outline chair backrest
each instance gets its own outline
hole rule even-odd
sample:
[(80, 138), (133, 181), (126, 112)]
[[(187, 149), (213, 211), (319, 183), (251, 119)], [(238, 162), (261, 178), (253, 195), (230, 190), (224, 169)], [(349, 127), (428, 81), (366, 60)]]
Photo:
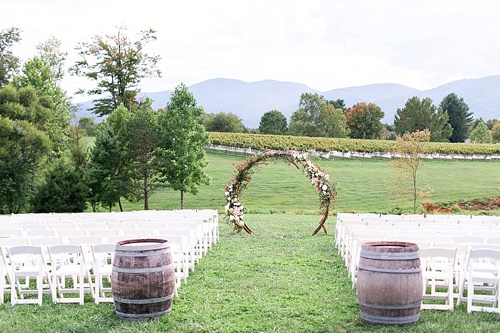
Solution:
[(454, 237), (453, 242), (457, 243), (480, 244), (484, 244), (486, 240), (486, 237), (484, 236), (470, 235), (466, 235), (464, 236), (458, 236)]
[(420, 258), (426, 257), (429, 258), (431, 257), (436, 258), (443, 258), (450, 259), (454, 261), (456, 257), (457, 248), (456, 247), (452, 248), (438, 247), (422, 247), (418, 250)]
[(116, 244), (108, 243), (104, 243), (102, 244), (95, 244), (91, 245), (91, 249), (93, 253), (110, 253), (115, 251)]
[(25, 245), (30, 245), (29, 242), (30, 241), (26, 238), (22, 238), (15, 237), (11, 238), (0, 238), (0, 247), (7, 247)]
[[(468, 252), (467, 257), (467, 266), (466, 264), (467, 269), (474, 266), (475, 263), (489, 263), (495, 265), (500, 264), (500, 249), (497, 247), (491, 247), (486, 244), (483, 246), (471, 246)], [(491, 267), (487, 267), (488, 270), (491, 270)]]
[(61, 237), (57, 236), (50, 236), (48, 237), (33, 237), (29, 239), (29, 243), (34, 246), (46, 246), (59, 245), (63, 244), (63, 240)]
[(492, 237), (487, 237), (487, 244), (493, 244), (500, 245), (500, 236), (490, 236)]
[(14, 237), (23, 237), (23, 233), (22, 229), (18, 228), (3, 228), (1, 229), (0, 230), (0, 236), (1, 238)]
[(119, 235), (119, 230), (117, 229), (89, 229), (88, 232), (90, 236), (95, 236), (106, 237)]
[(38, 237), (57, 237), (58, 235), (55, 229), (30, 229), (25, 231), (27, 232), (26, 233), (27, 237), (31, 238)]
[(26, 267), (27, 266), (32, 268), (38, 266), (40, 270), (38, 273), (42, 273), (45, 269), (44, 263), (44, 259), (41, 247), (37, 246), (24, 245), (20, 246), (9, 247), (5, 248), (6, 252), (6, 264), (10, 266), (12, 269), (17, 270), (22, 266)]
[(42, 251), (40, 247), (36, 246), (25, 245), (23, 246), (17, 246), (5, 248), (9, 257), (17, 255), (26, 254), (42, 255)]
[(113, 259), (116, 245), (111, 243), (104, 243), (102, 244), (94, 244), (90, 246), (91, 251), (93, 259), (93, 265), (95, 270), (97, 265), (101, 265), (105, 264), (108, 265), (112, 264)]
[(425, 272), (448, 272), (451, 276), (454, 270), (456, 258), (457, 248), (433, 247), (423, 247), (418, 250), (421, 262), (422, 271)]
[(111, 229), (127, 230), (128, 229), (136, 229), (136, 223), (133, 221), (124, 221), (120, 222), (116, 222), (108, 223), (108, 228)]
[(61, 244), (63, 245), (58, 245), (48, 246), (48, 249), (49, 253), (57, 254), (62, 253), (82, 253), (82, 250), (80, 245), (68, 244)]
[(81, 245), (88, 246), (94, 244), (101, 244), (102, 242), (102, 237), (100, 236), (88, 236), (82, 235), (84, 236), (69, 236), (69, 238), (70, 244), (75, 245)]

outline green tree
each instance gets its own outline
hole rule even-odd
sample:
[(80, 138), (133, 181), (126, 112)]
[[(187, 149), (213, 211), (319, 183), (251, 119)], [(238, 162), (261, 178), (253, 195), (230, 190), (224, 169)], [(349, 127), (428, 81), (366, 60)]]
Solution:
[(48, 171), (44, 181), (37, 187), (33, 198), (31, 202), (32, 206), (32, 211), (36, 213), (45, 213), (82, 212), (86, 210), (87, 203), (86, 203), (88, 188), (83, 181), (80, 172), (72, 165), (63, 158), (60, 158), (50, 170)]
[(376, 105), (372, 103), (367, 104), (363, 102), (355, 105), (351, 108), (347, 110), (346, 116), (347, 120), (347, 125), (350, 130), (350, 137), (360, 139), (378, 139), (382, 136), (383, 124), (380, 122), (384, 115), (381, 109)]
[(28, 209), (28, 204), (31, 198), (40, 166), (50, 149), (50, 140), (46, 134), (38, 129), (31, 123), (25, 120), (12, 119), (0, 115), (0, 212), (5, 213), (19, 213)]
[(394, 125), (392, 124), (383, 124), (382, 137), (385, 140), (395, 140), (396, 136), (394, 132)]
[(47, 130), (50, 126), (51, 108), (52, 103), (49, 97), (38, 98), (36, 89), (30, 86), (18, 89), (11, 84), (0, 88), (0, 116), (4, 118), (5, 131), (0, 145), (4, 149), (1, 157), (4, 161), (3, 170), (0, 181), (5, 192), (1, 195), (5, 201), (1, 206), (9, 212), (17, 212), (27, 210), (39, 171), (44, 167), (50, 156), (49, 152), (54, 150), (53, 141)]
[(95, 122), (94, 118), (90, 117), (82, 117), (78, 120), (78, 124), (77, 126), (82, 129), (87, 136), (95, 137), (97, 134), (97, 125)]
[(61, 51), (61, 41), (55, 38), (56, 37), (52, 37), (44, 43), (37, 45), (36, 48), (43, 62), (47, 64), (50, 68), (53, 75), (53, 81), (60, 82), (64, 78), (65, 72), (64, 66), (67, 58), (68, 53)]
[(68, 146), (68, 150), (66, 154), (69, 158), (73, 165), (76, 171), (81, 173), (81, 178), (83, 178), (83, 174), (85, 167), (89, 160), (90, 154), (90, 147), (87, 147), (85, 137), (86, 137), (86, 133), (81, 127), (77, 126), (69, 125), (69, 131), (70, 141)]
[(221, 112), (216, 114), (205, 114), (202, 118), (203, 125), (204, 125), (206, 130), (210, 132), (224, 132), (241, 133), (246, 131), (245, 127), (242, 122), (241, 118), (236, 115), (232, 113), (225, 113)]
[(43, 128), (48, 134), (54, 144), (53, 151), (60, 153), (64, 150), (69, 142), (68, 129), (71, 117), (69, 109), (71, 104), (70, 100), (59, 86), (49, 65), (43, 61), (41, 57), (35, 56), (23, 65), (22, 74), (13, 78), (13, 84), (18, 88), (26, 88), (31, 87), (35, 88), (36, 94), (43, 103), (49, 112), (48, 119), (44, 124)]
[(289, 131), (291, 135), (318, 137), (346, 137), (349, 133), (346, 124), (346, 118), (342, 109), (336, 109), (335, 104), (339, 105), (344, 104), (342, 100), (333, 101), (327, 102), (323, 96), (316, 93), (303, 93), (300, 98), (299, 107), (292, 115), (290, 120)]
[(139, 104), (138, 109), (132, 111), (127, 124), (127, 138), (126, 143), (127, 157), (129, 161), (129, 172), (133, 179), (136, 186), (134, 191), (129, 199), (143, 200), (144, 204), (144, 210), (149, 210), (149, 198), (158, 188), (162, 187), (161, 170), (161, 159), (157, 158), (156, 151), (159, 145), (160, 133), (158, 123), (158, 112), (153, 110), (151, 100), (147, 98)]
[(292, 114), (289, 127), (289, 131), (291, 135), (306, 136), (322, 136), (323, 133), (319, 133), (320, 128), (321, 126), (322, 114), (326, 108), (327, 104), (324, 96), (314, 93), (302, 93), (300, 99), (299, 104), (299, 108)]
[(329, 104), (324, 108), (321, 114), (320, 118), (320, 122), (318, 125), (318, 136), (324, 137), (341, 138), (346, 138), (349, 134), (349, 130), (347, 126), (347, 121), (346, 117), (341, 109), (335, 109), (334, 105)]
[(207, 164), (204, 147), (210, 142), (204, 128), (200, 123), (203, 112), (203, 108), (197, 105), (196, 101), (193, 95), (184, 84), (179, 84), (172, 94), (164, 112), (160, 113), (160, 125), (162, 133), (162, 138), (159, 151), (164, 164), (163, 171), (163, 175), (168, 182), (168, 186), (180, 192), (180, 207), (184, 210), (184, 193), (198, 194), (198, 185), (209, 185), (209, 177), (205, 174), (204, 169)]
[(499, 122), (500, 122), (500, 120), (496, 119), (490, 119), (485, 122), (488, 128), (488, 129), (492, 130), (494, 125)]
[(448, 114), (449, 118), (449, 123), (452, 129), (452, 134), (449, 138), (450, 142), (464, 142), (467, 137), (468, 137), (470, 125), (473, 119), (472, 116), (473, 112), (469, 112), (469, 106), (464, 102), (463, 98), (459, 98), (456, 94), (452, 93), (445, 96), (440, 104), (440, 108)]
[(440, 108), (436, 108), (432, 103), (432, 99), (426, 98), (422, 99), (422, 101), (417, 97), (412, 97), (405, 103), (405, 107), (402, 109), (397, 109), (394, 122), (395, 130), (396, 135), (402, 136), (406, 133), (412, 133), (418, 131), (422, 131), (426, 129), (430, 131), (430, 141), (447, 141), (452, 133), (452, 129), (448, 121), (448, 114)]
[(109, 114), (121, 104), (130, 110), (137, 108), (136, 96), (141, 90), (137, 87), (143, 78), (161, 76), (161, 71), (156, 68), (161, 56), (152, 56), (145, 52), (145, 46), (152, 41), (156, 40), (156, 32), (151, 29), (139, 32), (139, 37), (135, 42), (127, 37), (125, 27), (119, 27), (116, 35), (96, 36), (89, 42), (79, 43), (76, 49), (82, 58), (70, 70), (71, 74), (88, 78), (96, 83), (96, 87), (87, 91), (82, 90), (78, 92), (90, 96), (103, 95), (107, 96), (94, 100), (93, 112), (101, 116)]
[(265, 113), (261, 118), (259, 126), (259, 133), (263, 134), (267, 134), (282, 135), (286, 133), (288, 129), (287, 119), (280, 111), (276, 110), (272, 110)]
[(476, 143), (492, 143), (493, 139), (492, 134), (484, 122), (480, 122), (476, 127), (470, 134), (470, 138), (471, 142)]
[[(88, 200), (92, 206), (93, 211), (96, 211), (98, 203), (110, 211), (118, 203), (121, 211), (123, 211), (120, 198), (128, 195), (131, 182), (128, 176), (126, 165), (125, 148), (118, 138), (109, 124), (105, 121), (100, 127), (97, 133), (95, 144), (92, 150), (90, 161), (86, 166), (85, 173), (86, 184), (90, 189)], [(120, 111), (120, 109), (112, 114), (117, 115)]]
[(21, 39), (20, 36), (21, 30), (15, 27), (11, 27), (0, 31), (0, 88), (4, 86), (9, 83), (11, 79), (15, 74), (19, 66), (20, 62), (19, 57), (14, 56), (11, 49), (14, 43), (18, 43)]
[(342, 99), (338, 99), (336, 100), (328, 100), (327, 103), (333, 105), (334, 108), (337, 109), (341, 109), (343, 113), (345, 113), (347, 109), (345, 103), (346, 102)]
[(421, 156), (426, 153), (426, 149), (425, 142), (429, 142), (430, 134), (429, 130), (424, 130), (405, 134), (396, 138), (398, 145), (395, 151), (401, 157), (390, 162), (387, 164), (396, 168), (396, 181), (388, 181), (391, 187), (391, 194), (396, 198), (407, 198), (408, 194), (410, 196), (413, 204), (413, 213), (417, 213), (417, 199), (420, 197), (430, 196), (431, 190), (429, 186), (422, 187), (418, 186), (418, 170), (422, 165)]
[(493, 142), (498, 143), (500, 142), (500, 121), (497, 121), (492, 127), (491, 131), (492, 135)]

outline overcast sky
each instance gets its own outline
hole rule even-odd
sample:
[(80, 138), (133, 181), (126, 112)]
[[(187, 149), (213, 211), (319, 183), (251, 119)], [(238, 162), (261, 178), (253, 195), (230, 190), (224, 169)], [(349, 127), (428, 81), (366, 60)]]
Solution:
[[(310, 87), (321, 91), (377, 83), (397, 83), (424, 90), (459, 79), (481, 77), (500, 74), (500, 0), (406, 0), (251, 0), (185, 0), (179, 1), (127, 0), (0, 0), (1, 13), (0, 30), (18, 26), (21, 30), (22, 42), (13, 48), (15, 54), (26, 60), (36, 55), (36, 45), (45, 42), (52, 36), (62, 41), (62, 50), (69, 53), (67, 68), (78, 59), (74, 47), (80, 42), (87, 42), (97, 35), (114, 34), (119, 26), (127, 26), (127, 36), (135, 39), (139, 31), (151, 28), (157, 31), (158, 40), (148, 45), (147, 52), (163, 57), (160, 63), (162, 79), (145, 80), (141, 88), (145, 92), (171, 90), (181, 82), (190, 85), (214, 78), (231, 78), (250, 82), (268, 79), (303, 83)], [(78, 87), (89, 88), (89, 81), (67, 75), (62, 87), (71, 95)]]

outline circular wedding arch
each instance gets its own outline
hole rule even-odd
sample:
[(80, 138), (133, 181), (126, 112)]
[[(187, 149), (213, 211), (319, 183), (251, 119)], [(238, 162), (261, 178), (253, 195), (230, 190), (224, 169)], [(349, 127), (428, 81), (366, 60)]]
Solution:
[(318, 226), (312, 235), (316, 235), (322, 228), (327, 235), (327, 231), (324, 223), (328, 217), (330, 208), (337, 196), (337, 192), (334, 184), (329, 175), (325, 174), (319, 166), (314, 164), (308, 159), (306, 154), (286, 151), (269, 151), (258, 154), (251, 155), (236, 168), (235, 177), (229, 181), (225, 188), (225, 196), (227, 203), (225, 207), (225, 221), (239, 233), (244, 229), (249, 235), (253, 232), (243, 220), (244, 214), (244, 208), (242, 203), (239, 198), (252, 179), (253, 174), (261, 163), (267, 164), (268, 160), (282, 161), (290, 165), (294, 165), (298, 169), (302, 168), (305, 174), (315, 187), (320, 199), (320, 207), (323, 211), (323, 216)]

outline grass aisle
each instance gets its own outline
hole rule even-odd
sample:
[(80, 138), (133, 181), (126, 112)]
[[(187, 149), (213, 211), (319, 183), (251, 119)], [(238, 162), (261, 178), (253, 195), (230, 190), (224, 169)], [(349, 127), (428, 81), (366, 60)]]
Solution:
[(231, 229), (221, 222), (221, 240), (202, 260), (179, 291), (179, 297), (174, 299), (172, 313), (157, 320), (146, 322), (131, 322), (120, 320), (114, 313), (113, 304), (94, 304), (88, 296), (84, 306), (64, 304), (54, 305), (48, 296), (41, 307), (18, 305), (13, 307), (8, 304), (0, 305), (0, 332), (10, 333), (55, 332), (206, 332), (426, 332), (500, 332), (500, 315), (484, 313), (467, 314), (464, 303), (453, 312), (430, 310), (422, 311), (420, 322), (405, 328), (366, 325), (361, 321), (356, 296), (343, 263), (333, 246), (334, 216), (326, 222), (330, 235), (319, 234), (314, 238), (310, 236), (319, 221), (319, 216), (308, 216), (260, 214), (247, 216), (246, 220), (255, 233), (251, 235), (233, 233)]

